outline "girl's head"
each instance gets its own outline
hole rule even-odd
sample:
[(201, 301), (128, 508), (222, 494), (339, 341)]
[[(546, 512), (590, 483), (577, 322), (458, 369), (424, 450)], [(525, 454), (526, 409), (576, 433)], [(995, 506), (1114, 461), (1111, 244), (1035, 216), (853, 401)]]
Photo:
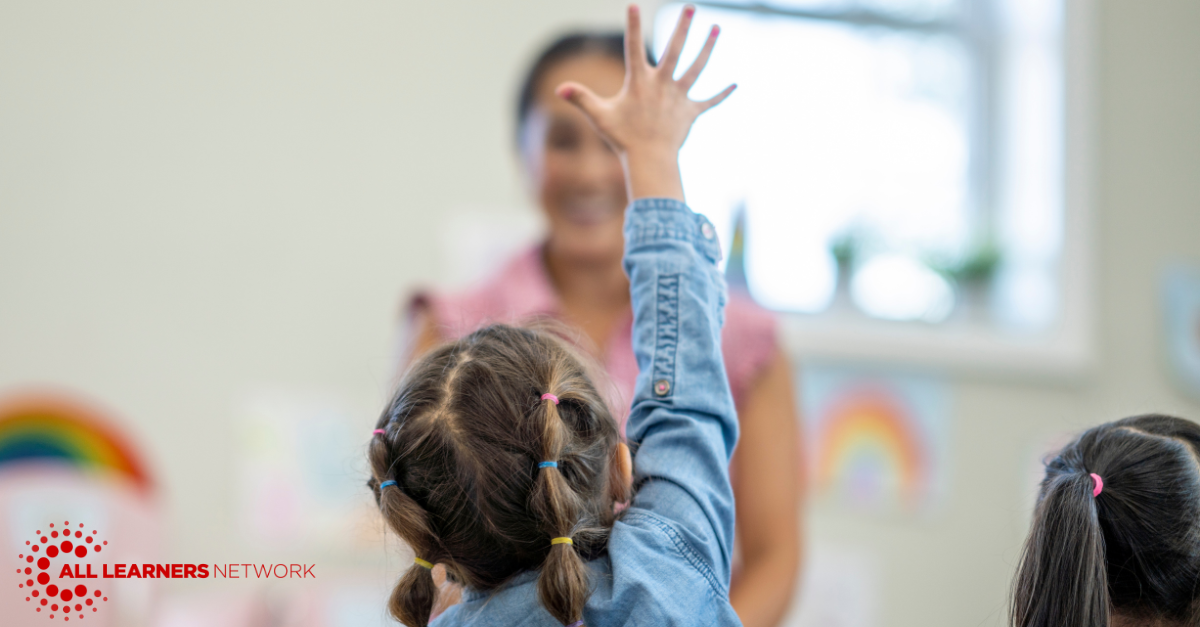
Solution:
[(620, 92), (624, 79), (624, 52), (623, 33), (576, 33), (563, 36), (544, 50), (530, 68), (522, 84), (517, 109), (518, 142), (532, 190), (548, 219), (550, 230), (550, 243), (556, 253), (584, 262), (619, 263), (623, 247), (622, 226), (627, 197), (622, 166), (617, 156), (578, 109), (555, 95), (554, 88), (566, 81), (576, 81), (590, 88), (599, 96), (608, 97)]
[[(480, 590), (492, 590), (520, 572), (541, 568), (537, 589), (543, 606), (564, 624), (580, 619), (589, 588), (584, 561), (603, 553), (614, 518), (614, 503), (628, 498), (628, 452), (604, 400), (588, 378), (581, 361), (563, 341), (544, 331), (495, 325), (434, 350), (413, 366), (379, 421), (368, 452), (373, 476), (370, 483), (387, 524), (411, 546), (419, 560), (444, 565), (451, 580)], [(407, 625), (426, 625), (435, 600), (435, 587), (430, 569), (414, 564), (398, 583), (388, 603), (392, 614)], [(550, 543), (556, 537), (570, 537), (574, 544)], [(557, 467), (538, 468), (540, 462), (557, 462)], [(396, 482), (380, 490), (383, 481)], [(541, 397), (554, 394), (559, 402)]]
[(1048, 463), (1030, 533), (1015, 580), (1011, 620), (1014, 627), (1108, 627), (1115, 624), (1194, 625), (1200, 617), (1200, 451), (1200, 426), (1189, 421), (1160, 414), (1129, 418), (1089, 429)]

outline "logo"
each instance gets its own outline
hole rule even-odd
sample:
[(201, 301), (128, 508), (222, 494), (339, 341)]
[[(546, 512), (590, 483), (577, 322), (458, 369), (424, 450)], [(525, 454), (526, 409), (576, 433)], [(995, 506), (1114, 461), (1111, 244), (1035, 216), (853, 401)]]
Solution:
[(20, 594), (36, 614), (65, 621), (80, 620), (97, 611), (109, 601), (107, 594), (110, 579), (243, 579), (316, 579), (315, 564), (191, 563), (108, 563), (99, 561), (104, 556), (111, 556), (112, 550), (96, 531), (80, 523), (74, 526), (67, 520), (61, 526), (51, 523), (24, 543), (25, 549), (17, 556)]
[(26, 550), (18, 556), (21, 565), (16, 571), (26, 577), (26, 582), (19, 584), (27, 601), (35, 611), (54, 619), (60, 616), (65, 622), (74, 617), (82, 619), (108, 601), (107, 597), (90, 579), (96, 579), (101, 575), (92, 572), (92, 564), (83, 562), (90, 554), (100, 554), (108, 543), (99, 538), (95, 529), (88, 533), (84, 524), (80, 523), (73, 529), (67, 520), (59, 527), (52, 523), (44, 530), (37, 530), (34, 538), (25, 542)]

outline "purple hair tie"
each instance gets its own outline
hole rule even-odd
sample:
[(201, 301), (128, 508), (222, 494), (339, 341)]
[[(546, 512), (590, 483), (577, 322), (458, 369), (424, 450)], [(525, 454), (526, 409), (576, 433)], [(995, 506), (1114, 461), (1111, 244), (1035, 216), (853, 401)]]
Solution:
[(565, 626), (566, 627), (583, 627), (584, 623), (582, 619)]

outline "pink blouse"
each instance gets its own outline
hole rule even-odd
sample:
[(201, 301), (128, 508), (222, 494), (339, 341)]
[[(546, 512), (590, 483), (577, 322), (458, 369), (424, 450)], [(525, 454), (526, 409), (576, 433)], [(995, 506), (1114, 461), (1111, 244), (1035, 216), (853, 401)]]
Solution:
[[(459, 338), (486, 324), (497, 323), (519, 324), (540, 317), (558, 317), (561, 306), (543, 261), (542, 246), (538, 245), (514, 257), (495, 275), (480, 286), (455, 294), (418, 292), (409, 303), (409, 319), (422, 309), (427, 309), (432, 315), (442, 337), (451, 340)], [(735, 402), (740, 407), (753, 384), (772, 359), (777, 343), (777, 328), (774, 316), (754, 303), (746, 294), (731, 292), (727, 304), (722, 339), (726, 368)], [(631, 342), (632, 313), (628, 312), (599, 357), (611, 380), (607, 396), (623, 431), (638, 373)]]

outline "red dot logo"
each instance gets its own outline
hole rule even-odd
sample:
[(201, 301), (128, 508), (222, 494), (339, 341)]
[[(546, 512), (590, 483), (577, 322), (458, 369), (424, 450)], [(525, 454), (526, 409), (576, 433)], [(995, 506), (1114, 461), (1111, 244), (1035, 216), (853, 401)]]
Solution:
[(25, 544), (25, 550), (43, 554), (39, 556), (23, 553), (18, 554), (19, 565), (18, 573), (30, 577), (18, 584), (19, 592), (35, 613), (56, 620), (84, 619), (86, 615), (84, 611), (90, 608), (93, 613), (108, 600), (102, 590), (92, 587), (99, 565), (83, 561), (91, 555), (98, 553), (107, 543), (94, 529), (85, 538), (84, 525), (80, 522), (76, 531), (67, 520), (60, 526), (50, 523), (45, 531), (39, 529)]

